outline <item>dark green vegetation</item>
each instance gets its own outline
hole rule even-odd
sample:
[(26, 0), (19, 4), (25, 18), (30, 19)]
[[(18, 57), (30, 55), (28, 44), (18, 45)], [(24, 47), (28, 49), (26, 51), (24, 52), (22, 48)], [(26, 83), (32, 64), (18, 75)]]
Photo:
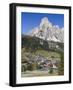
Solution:
[[(47, 50), (49, 47), (48, 48), (48, 43), (44, 40), (34, 37), (28, 36), (22, 36), (22, 48), (25, 47), (26, 49), (30, 49), (31, 52), (34, 52), (38, 49), (43, 49)], [(42, 44), (43, 42), (43, 46)]]
[(38, 38), (34, 36), (33, 37), (29, 36), (25, 35), (27, 36), (22, 35), (22, 48), (26, 47), (24, 48), (29, 49), (30, 49), (31, 52), (35, 52), (37, 49), (41, 49), (45, 50), (49, 51), (47, 50), (54, 51), (58, 51), (56, 52), (60, 51), (63, 52), (64, 46), (64, 44), (62, 43), (50, 41), (48, 41)]
[[(29, 72), (33, 72), (33, 71), (37, 70), (37, 73), (40, 77), (42, 75), (38, 73), (38, 71), (48, 71), (48, 74), (45, 75), (64, 75), (64, 49), (63, 51), (64, 47), (64, 45), (65, 44), (61, 43), (50, 41), (43, 40), (36, 37), (26, 36), (22, 35), (22, 57), (21, 55), (22, 61), (21, 60), (22, 64), (22, 72), (26, 73), (26, 74), (28, 73), (29, 75)], [(57, 68), (53, 68), (53, 63), (56, 67)], [(36, 74), (35, 76), (37, 76)]]
[(61, 63), (59, 65), (59, 69), (58, 67), (59, 70), (58, 71), (59, 75), (64, 75), (64, 53), (60, 53), (61, 55)]

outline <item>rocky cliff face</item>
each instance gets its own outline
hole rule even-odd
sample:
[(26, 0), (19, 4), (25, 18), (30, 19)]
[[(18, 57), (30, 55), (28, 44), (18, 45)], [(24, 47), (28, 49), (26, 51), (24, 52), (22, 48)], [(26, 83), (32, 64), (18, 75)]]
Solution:
[(52, 41), (57, 42), (64, 43), (64, 28), (59, 28), (59, 26), (58, 25), (54, 25), (49, 21), (47, 17), (46, 17), (42, 18), (42, 19), (39, 26), (38, 27), (34, 27), (33, 31), (32, 29), (31, 32), (29, 34), (30, 36), (34, 36), (47, 41)]

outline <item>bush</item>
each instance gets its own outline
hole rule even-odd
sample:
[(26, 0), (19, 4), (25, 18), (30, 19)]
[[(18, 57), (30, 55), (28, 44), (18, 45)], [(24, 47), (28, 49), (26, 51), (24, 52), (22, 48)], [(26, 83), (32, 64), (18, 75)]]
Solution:
[(27, 68), (26, 65), (24, 67), (23, 65), (21, 69), (23, 73), (24, 72), (28, 69)]
[(51, 67), (49, 73), (52, 74), (53, 73), (53, 69)]
[(28, 64), (27, 69), (28, 70), (32, 71), (33, 69), (32, 64)]

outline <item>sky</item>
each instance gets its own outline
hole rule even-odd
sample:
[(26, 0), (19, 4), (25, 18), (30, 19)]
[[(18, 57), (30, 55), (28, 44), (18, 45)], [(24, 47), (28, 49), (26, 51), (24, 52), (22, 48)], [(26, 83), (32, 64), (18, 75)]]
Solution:
[(21, 28), (22, 34), (27, 34), (34, 28), (40, 25), (41, 19), (45, 17), (47, 17), (50, 22), (54, 25), (57, 25), (61, 28), (65, 27), (64, 26), (64, 14), (56, 14), (42, 13), (32, 13), (26, 12), (22, 12), (21, 15)]

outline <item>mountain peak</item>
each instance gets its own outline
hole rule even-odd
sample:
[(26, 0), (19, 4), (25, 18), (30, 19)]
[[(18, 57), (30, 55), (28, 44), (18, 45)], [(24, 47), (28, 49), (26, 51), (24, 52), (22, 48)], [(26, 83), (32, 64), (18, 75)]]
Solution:
[(41, 20), (40, 25), (39, 26), (34, 28), (31, 32), (30, 35), (33, 36), (40, 38), (44, 40), (58, 42), (62, 42), (63, 44), (64, 40), (64, 28), (59, 28), (59, 26), (57, 25), (53, 25), (49, 20), (47, 17), (43, 17)]
[(42, 30), (42, 26), (44, 28), (52, 27), (52, 23), (49, 21), (47, 17), (45, 17), (41, 19), (40, 27)]
[(49, 23), (48, 19), (49, 18), (45, 17), (41, 19), (41, 22), (45, 23)]

